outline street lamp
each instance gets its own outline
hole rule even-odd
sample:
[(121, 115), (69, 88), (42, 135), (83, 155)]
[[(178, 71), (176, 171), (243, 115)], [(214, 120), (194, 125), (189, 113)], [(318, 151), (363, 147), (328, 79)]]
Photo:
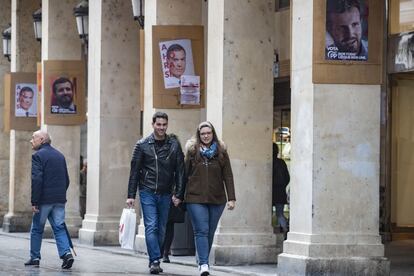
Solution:
[(134, 20), (137, 20), (139, 24), (142, 29), (144, 28), (144, 0), (132, 0), (132, 4), (133, 10)]
[(41, 41), (42, 35), (42, 9), (40, 8), (37, 10), (32, 14), (34, 27), (34, 31), (35, 37), (37, 41)]
[(88, 13), (89, 9), (88, 2), (89, 1), (83, 0), (75, 6), (74, 10), (74, 14), (76, 18), (78, 33), (79, 33), (79, 37), (86, 43), (87, 43), (88, 37)]
[(2, 32), (3, 42), (3, 54), (6, 58), (7, 56), (8, 61), (10, 61), (11, 51), (11, 24), (9, 27)]

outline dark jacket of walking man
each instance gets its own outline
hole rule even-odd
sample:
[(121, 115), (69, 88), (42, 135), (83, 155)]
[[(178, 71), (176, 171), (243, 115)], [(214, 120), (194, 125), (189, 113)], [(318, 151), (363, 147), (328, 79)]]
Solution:
[(153, 133), (137, 142), (134, 148), (131, 163), (131, 168), (128, 189), (128, 198), (126, 202), (131, 208), (134, 204), (138, 186), (141, 206), (145, 228), (145, 237), (148, 255), (149, 255), (149, 265), (151, 274), (158, 274), (163, 271), (160, 266), (161, 250), (163, 244), (171, 199), (176, 206), (183, 200), (185, 187), (184, 178), (184, 158), (180, 143), (174, 135), (167, 135), (166, 132), (168, 125), (168, 114), (161, 112), (156, 112), (152, 119)]
[(66, 192), (69, 185), (69, 180), (65, 158), (60, 152), (51, 146), (51, 140), (47, 132), (40, 130), (34, 132), (31, 141), (32, 149), (36, 151), (32, 156), (32, 186), (31, 199), (33, 215), (30, 237), (30, 259), (24, 264), (28, 266), (39, 266), (41, 255), (40, 253), (43, 233), (46, 219), (48, 219), (53, 231), (59, 255), (63, 262), (61, 267), (65, 269), (71, 268), (74, 260), (70, 250), (69, 240), (64, 225), (65, 214)]

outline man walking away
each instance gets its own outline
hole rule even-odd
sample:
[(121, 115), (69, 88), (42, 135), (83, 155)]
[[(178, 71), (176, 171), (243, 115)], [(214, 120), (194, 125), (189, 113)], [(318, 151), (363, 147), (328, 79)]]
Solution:
[(32, 149), (36, 151), (32, 156), (32, 186), (31, 199), (33, 215), (30, 237), (30, 259), (24, 264), (27, 266), (39, 266), (41, 255), (40, 253), (43, 233), (46, 219), (48, 219), (53, 231), (59, 256), (63, 261), (61, 268), (66, 269), (71, 268), (74, 260), (70, 250), (69, 240), (65, 228), (65, 214), (66, 192), (69, 185), (69, 180), (65, 158), (60, 152), (51, 146), (51, 140), (47, 132), (42, 130), (39, 130), (33, 133), (31, 141)]

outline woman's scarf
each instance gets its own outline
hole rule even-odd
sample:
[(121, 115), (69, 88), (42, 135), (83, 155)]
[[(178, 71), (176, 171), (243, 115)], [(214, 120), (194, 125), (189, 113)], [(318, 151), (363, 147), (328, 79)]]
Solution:
[(218, 143), (214, 142), (209, 146), (211, 147), (200, 147), (200, 151), (201, 155), (202, 156), (208, 159), (210, 159), (216, 155), (217, 151), (217, 144)]

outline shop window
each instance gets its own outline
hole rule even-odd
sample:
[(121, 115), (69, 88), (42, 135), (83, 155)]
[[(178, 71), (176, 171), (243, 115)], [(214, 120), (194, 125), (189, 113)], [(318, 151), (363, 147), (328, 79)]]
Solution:
[(389, 15), (390, 33), (393, 34), (404, 32), (414, 31), (414, 1), (410, 0), (390, 0), (390, 13)]

